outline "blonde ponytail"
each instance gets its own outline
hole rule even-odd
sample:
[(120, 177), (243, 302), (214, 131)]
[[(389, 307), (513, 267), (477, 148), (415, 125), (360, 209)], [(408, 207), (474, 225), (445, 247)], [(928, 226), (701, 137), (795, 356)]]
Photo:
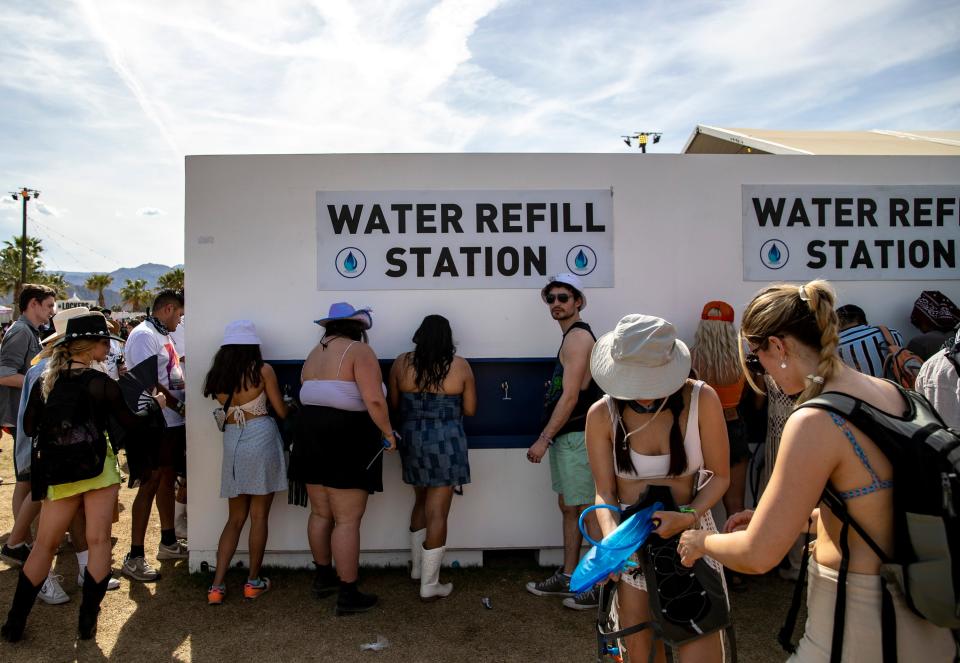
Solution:
[(836, 374), (840, 362), (837, 352), (839, 341), (839, 323), (835, 308), (835, 294), (829, 283), (823, 280), (813, 280), (800, 288), (807, 296), (806, 301), (815, 318), (820, 334), (819, 359), (815, 375), (808, 376), (808, 384), (798, 397), (798, 402), (803, 402), (819, 395), (823, 390), (824, 384)]

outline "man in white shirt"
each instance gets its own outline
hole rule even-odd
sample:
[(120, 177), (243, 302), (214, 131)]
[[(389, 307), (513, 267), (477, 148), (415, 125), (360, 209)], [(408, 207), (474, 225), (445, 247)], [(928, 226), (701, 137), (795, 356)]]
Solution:
[(146, 454), (147, 467), (140, 478), (140, 486), (132, 507), (131, 549), (124, 561), (122, 573), (132, 579), (145, 582), (159, 579), (159, 573), (145, 561), (144, 540), (154, 496), (161, 525), (161, 540), (157, 555), (158, 560), (188, 558), (188, 548), (176, 538), (174, 520), (174, 496), (176, 477), (186, 472), (185, 399), (184, 376), (170, 334), (178, 325), (184, 310), (183, 291), (161, 290), (154, 300), (151, 314), (129, 334), (125, 347), (125, 364), (128, 371), (155, 354), (158, 358), (158, 389), (167, 398), (163, 414), (167, 427), (159, 440), (150, 442)]
[(948, 426), (960, 429), (960, 324), (954, 330), (953, 335), (947, 338), (944, 348), (933, 354), (922, 366), (916, 378), (915, 389), (929, 400)]

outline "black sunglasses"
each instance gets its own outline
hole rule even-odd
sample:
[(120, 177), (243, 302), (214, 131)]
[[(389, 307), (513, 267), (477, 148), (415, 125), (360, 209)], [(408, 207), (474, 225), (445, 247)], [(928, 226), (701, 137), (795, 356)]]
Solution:
[(552, 294), (553, 293), (545, 295), (545, 300), (547, 304), (553, 304), (556, 300), (563, 304), (567, 303), (571, 299), (571, 295), (566, 293)]
[(757, 354), (752, 352), (745, 355), (744, 362), (747, 369), (752, 373), (756, 375), (764, 375), (766, 371), (761, 362)]

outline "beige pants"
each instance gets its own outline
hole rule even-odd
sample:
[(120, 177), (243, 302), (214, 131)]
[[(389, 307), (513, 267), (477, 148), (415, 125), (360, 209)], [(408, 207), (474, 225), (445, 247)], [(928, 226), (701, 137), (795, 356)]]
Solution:
[[(843, 663), (878, 663), (882, 661), (881, 636), (881, 588), (879, 576), (849, 573), (847, 577), (847, 592), (842, 659)], [(838, 571), (818, 564), (811, 558), (809, 563), (807, 608), (808, 614), (804, 634), (796, 652), (789, 660), (793, 663), (828, 662), (830, 658)], [(952, 662), (955, 650), (950, 630), (940, 628), (916, 616), (907, 606), (897, 587), (891, 587), (896, 618), (898, 661)]]

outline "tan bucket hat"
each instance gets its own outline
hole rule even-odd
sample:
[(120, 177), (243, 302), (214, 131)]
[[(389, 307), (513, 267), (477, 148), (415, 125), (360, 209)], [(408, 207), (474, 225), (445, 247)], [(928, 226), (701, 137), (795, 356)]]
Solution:
[(613, 330), (597, 340), (591, 355), (590, 368), (594, 379), (603, 391), (614, 398), (627, 400), (663, 398), (673, 393), (683, 385), (690, 372), (691, 360), (689, 349), (677, 336), (674, 326), (667, 321), (657, 317), (639, 314), (630, 314), (622, 318)]

